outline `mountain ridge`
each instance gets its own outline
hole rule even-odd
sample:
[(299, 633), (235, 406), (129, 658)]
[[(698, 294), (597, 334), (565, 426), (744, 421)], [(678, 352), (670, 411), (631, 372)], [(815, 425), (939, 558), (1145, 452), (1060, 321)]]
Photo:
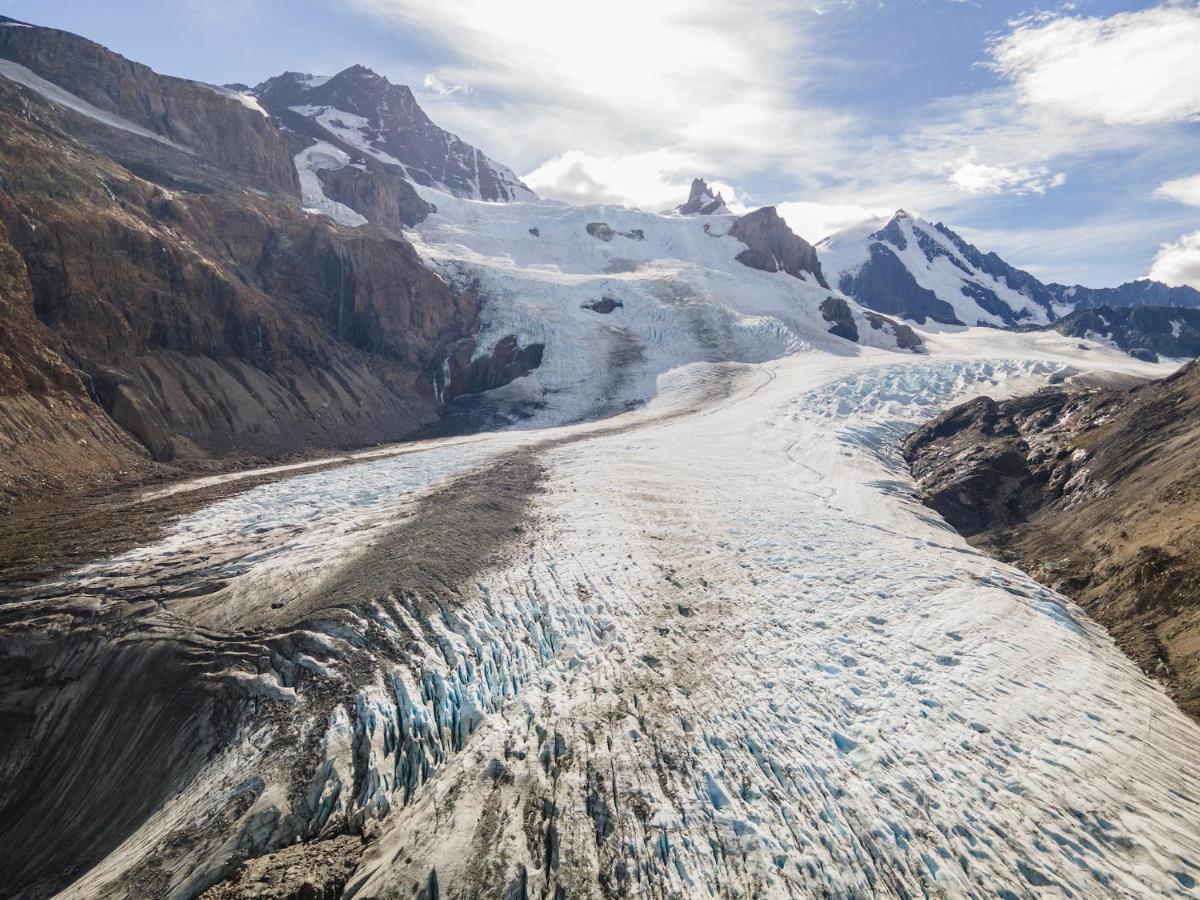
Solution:
[(835, 232), (815, 245), (832, 283), (867, 306), (923, 323), (927, 319), (942, 324), (988, 325), (1009, 328), (1031, 325), (1049, 325), (1078, 309), (1101, 307), (1164, 306), (1200, 308), (1200, 291), (1185, 285), (1174, 287), (1143, 278), (1112, 288), (1091, 288), (1043, 282), (1029, 272), (1011, 264), (994, 251), (982, 251), (941, 221), (934, 222), (911, 215), (902, 208), (890, 217), (869, 219)]

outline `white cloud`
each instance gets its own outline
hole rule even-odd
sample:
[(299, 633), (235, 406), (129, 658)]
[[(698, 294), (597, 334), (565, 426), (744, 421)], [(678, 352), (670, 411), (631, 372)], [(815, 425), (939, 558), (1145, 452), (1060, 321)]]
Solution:
[(1155, 196), (1190, 205), (1200, 206), (1200, 174), (1192, 176), (1176, 179), (1164, 182), (1158, 186), (1154, 192)]
[(470, 83), (477, 102), (434, 105), (434, 118), (518, 169), (529, 169), (572, 147), (599, 157), (646, 153), (665, 148), (684, 155), (721, 160), (723, 170), (735, 175), (765, 168), (804, 174), (833, 165), (838, 152), (833, 135), (852, 121), (847, 115), (804, 103), (805, 88), (826, 64), (811, 28), (812, 3), (763, 0), (751, 15), (729, 0), (608, 0), (604, 3), (564, 3), (559, 0), (455, 0), (353, 0), (362, 9), (425, 34), (446, 53), (435, 75), (444, 84)]
[(1063, 172), (1052, 174), (1046, 166), (1015, 168), (965, 161), (957, 165), (949, 178), (950, 182), (962, 191), (969, 193), (987, 193), (1044, 194), (1048, 189), (1061, 186), (1067, 180)]
[[(687, 201), (692, 178), (705, 176), (708, 164), (695, 157), (672, 151), (660, 150), (624, 155), (600, 156), (573, 149), (554, 157), (521, 179), (544, 197), (575, 204), (608, 203), (639, 207), (651, 211), (661, 211)], [(733, 211), (745, 209), (740, 192), (726, 183), (706, 178), (713, 189), (720, 192)]]
[(811, 243), (815, 243), (843, 228), (871, 219), (890, 216), (895, 208), (871, 208), (854, 204), (829, 204), (807, 201), (779, 203), (777, 207), (778, 211), (794, 232)]
[(1200, 289), (1200, 230), (1182, 236), (1177, 240), (1162, 245), (1155, 257), (1148, 278), (1172, 285), (1188, 285)]
[(1193, 2), (1173, 2), (1135, 12), (1122, 13), (1105, 18), (1055, 14), (1032, 17), (992, 45), (991, 53), (995, 69), (1013, 82), (1021, 99), (1030, 105), (1048, 108), (1060, 114), (1100, 121), (1110, 125), (1142, 125), (1200, 118), (1200, 5)]
[(468, 85), (462, 84), (452, 84), (446, 83), (436, 72), (430, 72), (425, 75), (422, 82), (423, 87), (427, 90), (441, 97), (446, 97), (461, 93), (470, 93), (470, 89)]

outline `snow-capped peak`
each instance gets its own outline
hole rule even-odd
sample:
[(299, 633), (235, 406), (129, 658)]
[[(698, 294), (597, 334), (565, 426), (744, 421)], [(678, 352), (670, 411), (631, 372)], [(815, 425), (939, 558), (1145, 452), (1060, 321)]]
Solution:
[(923, 322), (927, 319), (946, 324), (986, 325), (1009, 327), (1019, 324), (1046, 324), (1068, 311), (1035, 276), (1010, 265), (994, 253), (984, 253), (939, 221), (935, 224), (900, 209), (889, 220), (873, 219), (839, 231), (816, 245), (823, 269), (832, 283), (867, 307)]
[[(492, 201), (530, 201), (537, 197), (513, 172), (458, 137), (436, 125), (421, 108), (409, 87), (391, 83), (387, 78), (362, 65), (354, 65), (328, 78), (292, 72), (284, 73), (258, 85), (253, 92), (263, 107), (287, 123), (289, 117), (300, 116), (317, 125), (326, 136), (390, 165), (398, 166), (409, 181), (463, 198)], [(311, 125), (303, 131), (312, 134)]]

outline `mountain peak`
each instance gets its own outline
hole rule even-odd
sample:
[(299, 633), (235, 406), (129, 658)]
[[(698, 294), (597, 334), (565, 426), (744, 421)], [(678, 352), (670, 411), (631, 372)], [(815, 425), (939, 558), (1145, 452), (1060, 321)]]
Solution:
[[(407, 85), (396, 84), (364, 65), (355, 64), (328, 78), (289, 72), (258, 85), (254, 92), (263, 106), (273, 114), (292, 123), (293, 130), (340, 146), (344, 152), (363, 152), (387, 164), (400, 166), (406, 179), (417, 185), (439, 189), (459, 197), (492, 201), (532, 200), (537, 196), (508, 168), (496, 162), (466, 142), (436, 125), (426, 114)], [(310, 121), (299, 122), (297, 115)]]
[(721, 194), (714, 192), (703, 178), (697, 177), (692, 182), (688, 201), (675, 208), (681, 215), (715, 215), (726, 214), (730, 213)]

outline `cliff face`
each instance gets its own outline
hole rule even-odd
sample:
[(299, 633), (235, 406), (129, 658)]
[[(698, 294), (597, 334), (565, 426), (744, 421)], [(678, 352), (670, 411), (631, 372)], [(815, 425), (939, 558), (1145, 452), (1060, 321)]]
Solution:
[[(228, 453), (270, 455), (401, 439), (436, 421), (439, 411), (430, 374), (454, 345), (473, 331), (478, 306), (473, 296), (455, 294), (423, 266), (404, 237), (380, 225), (348, 228), (300, 210), (288, 141), (262, 114), (206, 88), (156, 75), (79, 38), (39, 29), (0, 27), (0, 54), (13, 54), (64, 81), (78, 68), (72, 87), (120, 115), (116, 127), (7, 78), (0, 78), (0, 361), (1, 484), (10, 494), (103, 471), (119, 471), (150, 456), (158, 460)], [(6, 36), (33, 32), (19, 44)], [(171, 145), (156, 137), (159, 127), (170, 136)], [(152, 134), (129, 130), (134, 121)], [(228, 148), (228, 168), (217, 165)]]
[(736, 258), (746, 266), (771, 272), (782, 271), (799, 278), (811, 277), (820, 286), (828, 288), (816, 251), (813, 247), (794, 233), (773, 207), (764, 207), (738, 218), (727, 232), (748, 247)]
[(203, 85), (157, 73), (80, 36), (53, 29), (37, 27), (0, 27), (0, 57), (18, 64), (94, 106), (148, 130), (198, 156), (261, 191), (299, 197), (299, 184), (285, 139), (264, 115)]
[(910, 436), (903, 447), (922, 497), (973, 543), (1017, 564), (1040, 580), (1073, 597), (1112, 632), (1119, 644), (1150, 674), (1163, 679), (1183, 709), (1200, 717), (1200, 466), (1200, 363), (1193, 362), (1171, 377), (1130, 390), (1075, 391), (1058, 388), (1000, 403), (984, 397), (948, 411)]

